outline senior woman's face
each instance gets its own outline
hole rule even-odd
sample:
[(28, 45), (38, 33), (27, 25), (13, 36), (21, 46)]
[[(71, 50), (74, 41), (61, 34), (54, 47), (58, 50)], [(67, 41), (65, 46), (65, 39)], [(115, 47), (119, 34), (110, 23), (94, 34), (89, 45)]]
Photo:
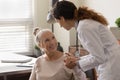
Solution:
[(57, 50), (57, 44), (58, 44), (56, 39), (53, 33), (51, 32), (46, 32), (44, 33), (43, 33), (41, 37), (42, 37), (42, 47), (49, 52), (51, 52)]

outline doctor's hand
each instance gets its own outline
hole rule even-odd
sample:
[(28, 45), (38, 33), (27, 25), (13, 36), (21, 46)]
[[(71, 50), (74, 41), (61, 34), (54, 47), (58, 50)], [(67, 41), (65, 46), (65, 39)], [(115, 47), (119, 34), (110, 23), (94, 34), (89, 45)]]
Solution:
[(77, 57), (76, 58), (73, 54), (69, 53), (66, 53), (66, 57), (64, 61), (66, 67), (70, 69), (72, 69), (77, 65), (77, 61), (81, 59)]

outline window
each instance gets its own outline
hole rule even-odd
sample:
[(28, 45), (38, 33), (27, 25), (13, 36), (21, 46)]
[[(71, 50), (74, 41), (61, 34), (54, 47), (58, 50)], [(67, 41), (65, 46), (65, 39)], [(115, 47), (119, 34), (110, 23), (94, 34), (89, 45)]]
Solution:
[(32, 18), (32, 0), (0, 0), (0, 53), (3, 52), (7, 52), (24, 53), (32, 53), (33, 51), (33, 46), (32, 48), (33, 43), (32, 36), (32, 25), (33, 27)]

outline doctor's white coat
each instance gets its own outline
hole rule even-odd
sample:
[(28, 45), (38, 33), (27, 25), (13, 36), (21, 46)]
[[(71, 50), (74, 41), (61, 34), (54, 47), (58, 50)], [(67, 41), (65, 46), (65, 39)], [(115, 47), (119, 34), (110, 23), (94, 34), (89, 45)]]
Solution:
[(79, 39), (84, 48), (91, 54), (88, 55), (80, 58), (82, 59), (80, 60), (79, 61), (80, 66), (83, 71), (86, 71), (93, 68), (98, 67), (98, 80), (120, 80), (120, 46), (117, 41), (117, 40), (113, 35), (111, 31), (105, 26), (101, 24), (98, 22), (89, 19), (83, 20), (79, 21), (77, 28), (78, 36)]

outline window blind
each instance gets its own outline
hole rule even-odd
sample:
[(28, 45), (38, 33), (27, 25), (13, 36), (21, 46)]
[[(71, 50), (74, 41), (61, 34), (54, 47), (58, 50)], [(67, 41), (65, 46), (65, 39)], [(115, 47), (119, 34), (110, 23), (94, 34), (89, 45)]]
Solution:
[(32, 15), (32, 0), (0, 0), (0, 53), (3, 52), (10, 52), (30, 54), (33, 53), (33, 48), (32, 31), (33, 27), (31, 26), (33, 26)]

